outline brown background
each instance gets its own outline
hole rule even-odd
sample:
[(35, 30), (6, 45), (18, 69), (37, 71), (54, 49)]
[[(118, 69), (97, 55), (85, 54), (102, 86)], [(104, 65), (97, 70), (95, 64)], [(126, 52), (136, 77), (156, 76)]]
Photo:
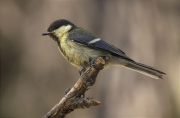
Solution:
[(13, 118), (38, 118), (46, 114), (62, 97), (65, 89), (72, 87), (77, 80), (79, 76), (76, 69), (66, 62), (64, 58), (59, 54), (56, 43), (48, 37), (42, 37), (41, 33), (46, 30), (51, 22), (58, 19), (67, 19), (79, 26), (92, 32), (100, 37), (104, 40), (118, 47), (125, 52), (130, 57), (139, 62), (150, 65), (167, 73), (166, 79), (162, 80), (156, 80), (124, 68), (119, 67), (115, 67), (102, 71), (98, 76), (96, 84), (90, 89), (86, 95), (98, 99), (103, 103), (99, 106), (81, 110), (76, 110), (67, 116), (67, 118), (176, 118), (180, 117), (180, 67), (180, 1), (178, 0), (89, 0), (38, 0), (0, 0), (0, 27), (1, 61), (1, 95), (0, 93), (1, 108), (0, 117)]

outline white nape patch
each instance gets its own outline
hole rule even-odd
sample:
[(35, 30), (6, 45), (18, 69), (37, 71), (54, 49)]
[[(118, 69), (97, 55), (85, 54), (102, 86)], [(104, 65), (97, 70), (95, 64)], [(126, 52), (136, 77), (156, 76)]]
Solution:
[(95, 38), (97, 39), (93, 39), (93, 40), (88, 42), (88, 44), (92, 44), (97, 42), (101, 40), (100, 38)]

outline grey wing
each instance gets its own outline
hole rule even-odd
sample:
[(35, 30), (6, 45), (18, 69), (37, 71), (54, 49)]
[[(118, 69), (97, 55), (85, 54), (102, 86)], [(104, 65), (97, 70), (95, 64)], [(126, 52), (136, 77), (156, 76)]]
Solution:
[(101, 40), (95, 43), (90, 45), (90, 46), (95, 47), (99, 49), (101, 49), (109, 52), (117, 56), (121, 56), (119, 57), (126, 59), (130, 61), (135, 61), (133, 60), (127, 56), (126, 56), (124, 52), (114, 46), (109, 44), (102, 40)]
[(85, 32), (78, 33), (74, 33), (70, 34), (68, 38), (73, 41), (81, 45), (83, 45), (94, 49), (94, 48), (109, 52), (110, 53), (116, 56), (118, 56), (122, 58), (126, 59), (130, 61), (134, 61), (132, 59), (125, 55), (125, 53), (119, 49), (114, 46), (107, 43), (99, 38), (88, 32), (84, 31)]

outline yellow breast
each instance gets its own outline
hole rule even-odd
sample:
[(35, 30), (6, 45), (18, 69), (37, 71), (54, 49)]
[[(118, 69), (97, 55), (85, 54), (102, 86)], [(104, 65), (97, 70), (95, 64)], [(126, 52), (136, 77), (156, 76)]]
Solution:
[(81, 44), (79, 44), (69, 39), (68, 40), (68, 35), (66, 32), (65, 34), (61, 36), (60, 41), (59, 50), (61, 54), (62, 54), (64, 58), (74, 66), (79, 68), (81, 67), (85, 67), (89, 66), (90, 62), (90, 61), (92, 58), (96, 58), (102, 56), (109, 56), (109, 58), (111, 58), (110, 54), (106, 52), (91, 48), (88, 47)]

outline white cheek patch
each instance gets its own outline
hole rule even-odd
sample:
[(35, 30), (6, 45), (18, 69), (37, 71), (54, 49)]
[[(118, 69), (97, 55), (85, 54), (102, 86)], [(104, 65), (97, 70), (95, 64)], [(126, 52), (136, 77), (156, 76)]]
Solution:
[(88, 42), (88, 44), (92, 44), (97, 42), (101, 40), (100, 38), (95, 38), (97, 39), (93, 39), (93, 40)]
[(73, 27), (71, 25), (67, 25), (65, 28), (65, 32), (67, 32)]
[(69, 31), (72, 27), (71, 25), (66, 25), (68, 26), (62, 26), (56, 30), (54, 32), (56, 36), (60, 37), (65, 33)]

